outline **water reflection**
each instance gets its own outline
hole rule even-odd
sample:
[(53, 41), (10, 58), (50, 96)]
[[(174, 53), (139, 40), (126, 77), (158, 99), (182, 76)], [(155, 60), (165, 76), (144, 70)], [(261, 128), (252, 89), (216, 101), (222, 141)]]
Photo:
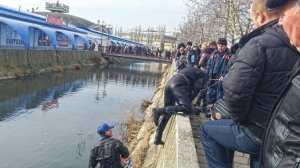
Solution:
[(9, 119), (13, 119), (21, 114), (28, 112), (28, 109), (38, 108), (40, 105), (41, 111), (46, 112), (52, 109), (59, 108), (60, 98), (65, 95), (72, 95), (88, 85), (97, 84), (97, 89), (95, 95), (95, 101), (98, 103), (108, 95), (107, 90), (107, 85), (113, 83), (119, 86), (149, 88), (156, 85), (162, 68), (162, 64), (141, 64), (137, 63), (135, 64), (130, 64), (129, 69), (127, 65), (115, 65), (107, 69), (101, 70), (95, 69), (83, 70), (75, 72), (73, 71), (66, 72), (63, 74), (47, 74), (39, 77), (16, 80), (4, 81), (0, 82), (0, 121)]
[[(97, 69), (89, 69), (77, 71), (67, 72), (63, 74), (50, 74), (37, 77), (20, 80), (2, 81), (0, 83), (0, 153), (0, 168), (80, 168), (87, 167), (88, 163), (89, 152), (95, 142), (99, 138), (95, 130), (97, 126), (100, 122), (118, 123), (127, 118), (128, 112), (132, 112), (138, 110), (143, 99), (149, 99), (153, 94), (157, 83), (161, 74), (162, 65), (158, 64), (129, 63), (123, 65), (113, 66), (103, 70)], [(122, 130), (114, 129), (115, 135), (121, 135)]]

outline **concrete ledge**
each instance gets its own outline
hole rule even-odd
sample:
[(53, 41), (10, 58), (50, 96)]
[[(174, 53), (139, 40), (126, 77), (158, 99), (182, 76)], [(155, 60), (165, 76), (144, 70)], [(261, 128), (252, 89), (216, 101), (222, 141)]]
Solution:
[(191, 124), (190, 123), (190, 118), (179, 115), (175, 115), (177, 116), (172, 116), (164, 132), (165, 136), (164, 137), (165, 145), (159, 151), (158, 159), (157, 163), (156, 168), (199, 168), (198, 160), (193, 137)]
[(193, 137), (192, 128), (190, 123), (190, 119), (187, 117), (185, 117), (178, 115), (176, 117), (176, 144), (177, 151), (176, 149), (177, 157), (177, 168), (187, 168), (185, 167), (194, 168), (199, 168), (198, 160), (196, 151), (195, 146), (194, 138)]
[[(199, 168), (198, 156), (196, 151), (192, 128), (190, 118), (187, 116), (177, 115), (173, 115), (169, 121), (164, 131), (164, 138), (165, 144), (163, 148), (158, 150), (159, 154), (158, 155), (158, 160), (155, 168)], [(175, 71), (176, 67), (175, 66), (175, 62), (173, 62), (171, 68), (171, 73), (169, 78), (176, 73)]]

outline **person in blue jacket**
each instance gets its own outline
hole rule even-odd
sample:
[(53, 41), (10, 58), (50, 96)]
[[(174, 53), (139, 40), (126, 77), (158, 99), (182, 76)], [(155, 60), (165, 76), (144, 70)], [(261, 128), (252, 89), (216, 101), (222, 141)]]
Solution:
[(230, 58), (229, 51), (227, 47), (227, 40), (224, 38), (220, 38), (218, 41), (218, 49), (214, 52), (210, 58), (207, 63), (207, 70), (208, 82), (207, 99), (207, 103), (210, 105), (214, 104), (217, 100), (223, 97), (223, 94), (222, 81), (224, 77), (228, 71), (228, 63)]

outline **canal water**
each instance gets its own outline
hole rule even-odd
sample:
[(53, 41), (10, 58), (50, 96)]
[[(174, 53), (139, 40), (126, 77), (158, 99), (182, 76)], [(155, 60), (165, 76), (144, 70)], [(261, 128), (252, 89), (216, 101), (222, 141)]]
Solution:
[[(116, 123), (124, 121), (131, 111), (139, 113), (140, 105), (144, 99), (151, 99), (161, 76), (164, 65), (156, 63), (125, 63), (127, 64), (117, 65), (104, 69), (93, 69), (65, 72), (62, 74), (48, 74), (33, 78), (18, 80), (0, 81), (0, 168), (81, 168), (88, 167), (88, 161), (90, 150), (93, 145), (99, 138), (96, 132), (96, 127), (102, 122)], [(120, 130), (115, 128), (114, 131), (116, 136), (120, 135)]]

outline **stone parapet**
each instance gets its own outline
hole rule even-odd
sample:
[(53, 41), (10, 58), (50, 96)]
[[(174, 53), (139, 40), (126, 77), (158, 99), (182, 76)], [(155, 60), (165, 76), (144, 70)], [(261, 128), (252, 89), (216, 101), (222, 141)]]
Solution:
[(161, 148), (160, 153), (156, 167), (157, 168), (199, 168), (198, 160), (193, 137), (192, 129), (190, 123), (189, 117), (185, 117), (180, 115), (175, 115), (177, 116), (173, 116), (165, 130), (166, 135), (164, 140), (166, 142), (163, 148)]
[(89, 51), (71, 50), (42, 50), (16, 49), (12, 49), (0, 48), (0, 79), (7, 79), (35, 74), (39, 74), (45, 72), (57, 71), (61, 71), (61, 69), (68, 68), (72, 68), (75, 64), (78, 69), (80, 66), (96, 64), (106, 64), (107, 62), (102, 55), (98, 52)]

